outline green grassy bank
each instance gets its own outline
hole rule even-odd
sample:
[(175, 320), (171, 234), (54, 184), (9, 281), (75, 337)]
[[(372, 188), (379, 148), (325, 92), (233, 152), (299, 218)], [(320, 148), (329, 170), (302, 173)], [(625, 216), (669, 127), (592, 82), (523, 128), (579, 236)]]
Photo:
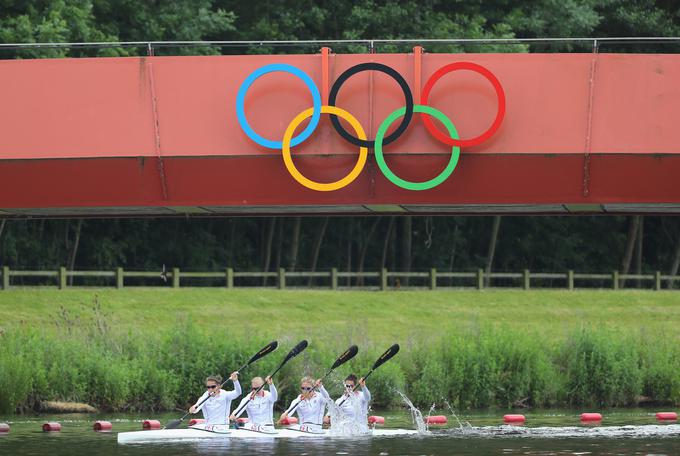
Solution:
[(303, 374), (320, 375), (350, 342), (360, 345), (360, 355), (330, 383), (337, 393), (337, 381), (350, 370), (362, 373), (389, 344), (399, 342), (403, 351), (370, 379), (377, 407), (397, 404), (393, 388), (399, 388), (420, 406), (447, 401), (458, 408), (509, 407), (518, 402), (533, 406), (622, 406), (636, 404), (642, 396), (659, 403), (680, 404), (680, 294), (669, 292), (596, 291), (358, 292), (191, 289), (72, 289), (68, 290), (20, 289), (0, 292), (0, 413), (32, 408), (41, 400), (85, 401), (106, 410), (169, 409), (187, 404), (200, 390), (202, 378), (213, 372), (228, 373), (268, 340), (279, 339), (282, 348), (243, 375), (265, 374), (301, 338), (310, 339), (310, 349), (283, 370), (277, 381), (285, 392), (281, 405), (295, 394), (294, 383)]

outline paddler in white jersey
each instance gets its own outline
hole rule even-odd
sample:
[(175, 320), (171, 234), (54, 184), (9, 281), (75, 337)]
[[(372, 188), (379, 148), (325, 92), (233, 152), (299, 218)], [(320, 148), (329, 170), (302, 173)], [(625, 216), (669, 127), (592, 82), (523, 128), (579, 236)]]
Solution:
[(359, 431), (364, 432), (368, 432), (368, 407), (371, 400), (371, 396), (370, 392), (366, 386), (363, 378), (358, 381), (361, 391), (355, 390), (357, 379), (356, 375), (351, 374), (344, 380), (344, 394), (334, 402), (340, 406), (340, 410), (347, 419), (357, 424)]
[[(251, 393), (245, 396), (239, 405), (235, 410), (240, 410), (239, 415), (230, 414), (230, 420), (234, 421), (245, 411), (247, 411), (249, 422), (244, 425), (244, 428), (260, 432), (274, 432), (273, 411), (274, 405), (278, 398), (277, 390), (270, 376), (265, 379), (269, 387), (269, 391), (260, 388), (265, 383), (261, 377), (254, 377), (251, 382)], [(259, 388), (261, 391), (256, 393)], [(243, 405), (247, 402), (247, 406)]]
[[(331, 400), (320, 379), (315, 382), (312, 378), (308, 377), (302, 378), (300, 387), (301, 393), (296, 399), (294, 399), (288, 409), (280, 416), (279, 423), (296, 411), (300, 423), (292, 428), (305, 432), (318, 433), (323, 432), (322, 428), (326, 405), (326, 401)], [(315, 389), (318, 389), (318, 393)]]
[[(205, 421), (204, 425), (228, 425), (227, 418), (229, 414), (232, 400), (238, 398), (241, 394), (242, 390), (238, 378), (238, 372), (233, 372), (229, 378), (234, 383), (234, 390), (226, 391), (221, 389), (222, 378), (218, 375), (210, 376), (206, 378), (206, 391), (189, 410), (190, 413), (194, 414), (202, 410)], [(206, 398), (205, 402), (201, 403)]]

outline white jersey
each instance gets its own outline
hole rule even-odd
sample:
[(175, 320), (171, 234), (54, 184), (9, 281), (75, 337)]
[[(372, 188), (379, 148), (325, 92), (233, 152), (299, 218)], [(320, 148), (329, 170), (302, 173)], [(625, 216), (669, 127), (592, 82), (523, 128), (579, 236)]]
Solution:
[(319, 388), (319, 393), (314, 394), (314, 396), (310, 398), (302, 400), (302, 394), (293, 400), (287, 411), (288, 412), (294, 408), (298, 415), (300, 425), (309, 425), (320, 426), (322, 425), (326, 407), (326, 400), (331, 399), (322, 384)]
[[(269, 384), (269, 391), (263, 391), (265, 396), (256, 396), (251, 399), (252, 393), (245, 396), (240, 403), (236, 410), (241, 410), (236, 416), (238, 418), (245, 410), (247, 412), (250, 423), (256, 425), (273, 425), (273, 407), (278, 398), (277, 390), (274, 384)], [(244, 407), (245, 402), (248, 402), (248, 405)]]
[(364, 386), (361, 391), (354, 391), (352, 397), (349, 397), (347, 393), (344, 394), (334, 402), (339, 405), (342, 402), (340, 409), (345, 416), (356, 422), (361, 426), (367, 426), (368, 420), (368, 408), (371, 397), (370, 392), (366, 386)]
[(220, 390), (219, 395), (210, 397), (198, 407), (198, 404), (209, 396), (208, 390), (198, 399), (196, 403), (197, 411), (202, 410), (206, 425), (221, 425), (228, 424), (228, 417), (230, 413), (231, 404), (232, 400), (238, 398), (241, 394), (242, 390), (239, 381), (237, 380), (233, 382), (234, 386), (234, 390), (230, 391)]

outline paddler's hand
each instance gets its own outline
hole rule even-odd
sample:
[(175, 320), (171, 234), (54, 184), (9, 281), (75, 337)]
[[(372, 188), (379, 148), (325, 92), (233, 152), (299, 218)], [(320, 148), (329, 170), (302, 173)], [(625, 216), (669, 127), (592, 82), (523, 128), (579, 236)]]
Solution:
[(317, 379), (317, 381), (315, 383), (315, 387), (318, 388), (322, 386), (322, 381), (321, 379)]
[(232, 382), (238, 380), (238, 372), (236, 371), (232, 373), (229, 378)]
[(282, 414), (277, 422), (280, 425), (288, 416), (286, 412), (282, 413)]
[(189, 413), (193, 414), (197, 413), (196, 406), (191, 406), (189, 410)]
[(266, 380), (267, 384), (271, 385), (273, 382), (272, 378), (270, 377), (272, 376), (268, 376), (264, 379)]
[(365, 386), (365, 379), (363, 378), (361, 378), (358, 382), (358, 383), (363, 389)]
[(331, 417), (329, 415), (325, 415), (323, 419), (323, 424), (328, 425), (331, 423)]
[(236, 420), (236, 416), (233, 414), (232, 413), (229, 417), (230, 422), (231, 421), (235, 421)]

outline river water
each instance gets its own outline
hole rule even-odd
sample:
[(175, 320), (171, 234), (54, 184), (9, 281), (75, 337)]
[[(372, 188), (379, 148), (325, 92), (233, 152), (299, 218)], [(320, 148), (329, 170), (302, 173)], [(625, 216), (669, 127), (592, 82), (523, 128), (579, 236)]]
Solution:
[[(148, 418), (160, 419), (164, 423), (178, 417), (174, 414), (151, 416), (123, 414), (95, 416), (79, 415), (56, 415), (0, 417), (0, 422), (9, 422), (12, 426), (9, 434), (0, 434), (0, 455), (64, 456), (69, 455), (164, 455), (278, 455), (282, 456), (341, 455), (400, 456), (445, 455), (680, 455), (680, 423), (659, 424), (655, 419), (654, 411), (642, 409), (604, 411), (603, 424), (596, 426), (584, 426), (579, 423), (579, 412), (567, 410), (535, 411), (527, 414), (527, 426), (502, 426), (503, 411), (478, 412), (459, 416), (462, 426), (448, 413), (449, 423), (446, 427), (431, 428), (431, 432), (423, 436), (341, 438), (306, 440), (271, 439), (265, 441), (227, 438), (203, 441), (126, 445), (118, 445), (116, 438), (117, 432), (141, 430), (141, 420)], [(381, 413), (386, 419), (385, 428), (414, 428), (409, 413), (400, 410)], [(105, 419), (113, 423), (113, 433), (98, 433), (91, 431), (95, 419)], [(60, 421), (63, 431), (56, 433), (43, 433), (40, 428), (45, 421)]]

